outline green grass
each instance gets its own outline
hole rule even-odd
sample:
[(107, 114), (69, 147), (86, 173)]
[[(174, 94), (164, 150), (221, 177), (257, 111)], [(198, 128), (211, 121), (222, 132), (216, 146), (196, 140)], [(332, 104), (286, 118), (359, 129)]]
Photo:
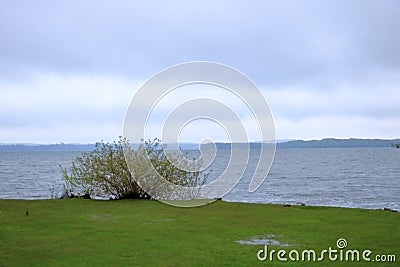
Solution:
[[(280, 242), (300, 245), (289, 247), (268, 246), (269, 249), (300, 250), (313, 249), (318, 252), (329, 247), (336, 248), (337, 238), (346, 238), (349, 249), (372, 250), (373, 254), (396, 254), (397, 265), (400, 260), (400, 213), (370, 210), (318, 207), (311, 207), (233, 203), (218, 201), (206, 206), (197, 208), (177, 208), (156, 201), (144, 200), (101, 201), (74, 199), (33, 201), (17, 200), (0, 200), (0, 266), (307, 266), (308, 262), (299, 262), (257, 261), (256, 253), (264, 247), (260, 245), (240, 245), (236, 241), (275, 234)], [(312, 265), (325, 266), (330, 265), (341, 266), (345, 265), (364, 266), (396, 266), (396, 263), (332, 262), (326, 260)]]

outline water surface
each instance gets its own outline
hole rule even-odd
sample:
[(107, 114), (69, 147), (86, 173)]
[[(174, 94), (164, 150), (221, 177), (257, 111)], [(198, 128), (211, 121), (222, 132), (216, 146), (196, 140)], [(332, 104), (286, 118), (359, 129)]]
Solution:
[[(341, 149), (330, 148), (328, 149), (281, 149), (276, 152), (275, 159), (268, 177), (259, 189), (253, 193), (248, 193), (248, 187), (251, 177), (251, 169), (255, 167), (257, 160), (257, 153), (251, 153), (249, 168), (246, 172), (244, 177), (234, 189), (222, 199), (229, 201), (236, 201), (258, 203), (272, 203), (316, 205), (381, 209), (385, 207), (400, 210), (400, 149), (386, 148), (353, 148)], [(62, 189), (61, 171), (58, 165), (70, 166), (71, 162), (81, 152), (0, 152), (0, 199), (44, 199), (59, 196)], [(215, 163), (211, 167), (213, 171), (210, 177), (211, 180), (220, 174), (229, 159), (229, 150), (219, 150)]]

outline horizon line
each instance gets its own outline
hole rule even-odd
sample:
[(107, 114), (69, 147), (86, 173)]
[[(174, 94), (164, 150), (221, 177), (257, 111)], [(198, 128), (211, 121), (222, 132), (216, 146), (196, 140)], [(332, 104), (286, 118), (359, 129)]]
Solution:
[[(384, 140), (388, 141), (393, 140), (399, 140), (400, 137), (392, 138), (363, 138), (353, 137), (345, 138), (327, 137), (323, 137), (325, 138), (317, 139), (279, 139), (273, 140), (276, 143), (284, 143), (292, 141), (300, 141), (309, 142), (313, 141), (334, 140)], [(98, 141), (90, 143), (78, 143), (74, 142), (68, 143), (63, 142), (51, 143), (46, 143), (24, 142), (14, 142), (0, 143), (1, 146), (10, 145), (17, 145), (34, 146), (38, 146), (45, 145), (43, 146), (60, 145), (94, 145), (101, 142), (108, 143), (112, 143), (115, 141), (107, 141), (101, 140), (103, 141)], [(270, 143), (272, 140), (265, 140), (263, 141), (236, 142), (217, 141), (213, 143), (223, 144), (236, 143)], [(186, 141), (184, 142), (179, 142), (178, 144), (189, 144), (198, 145), (202, 143)], [(176, 144), (171, 142), (165, 144)], [(135, 144), (137, 143), (132, 143)]]

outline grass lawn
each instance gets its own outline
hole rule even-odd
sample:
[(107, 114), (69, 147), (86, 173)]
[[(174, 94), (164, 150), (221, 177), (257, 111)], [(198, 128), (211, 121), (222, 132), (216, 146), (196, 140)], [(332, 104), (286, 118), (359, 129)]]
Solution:
[(332, 262), (325, 255), (325, 261), (312, 263), (319, 266), (396, 266), (400, 261), (400, 213), (357, 209), (314, 207), (230, 203), (218, 201), (206, 206), (197, 208), (177, 208), (155, 201), (145, 200), (101, 201), (75, 199), (30, 201), (22, 200), (0, 200), (0, 266), (305, 266), (311, 264), (307, 261), (289, 262), (278, 262), (275, 254), (272, 262), (268, 259), (264, 262), (257, 260), (257, 253), (264, 245), (242, 245), (235, 241), (274, 236), (280, 243), (297, 244), (290, 247), (268, 246), (268, 250), (287, 250), (286, 258), (291, 250), (303, 251), (309, 249), (315, 250), (318, 258), (321, 251), (330, 247), (337, 250), (336, 241), (340, 238), (346, 238), (348, 245), (345, 249), (372, 250), (371, 259), (375, 259), (376, 254), (391, 254), (396, 256), (397, 262)]

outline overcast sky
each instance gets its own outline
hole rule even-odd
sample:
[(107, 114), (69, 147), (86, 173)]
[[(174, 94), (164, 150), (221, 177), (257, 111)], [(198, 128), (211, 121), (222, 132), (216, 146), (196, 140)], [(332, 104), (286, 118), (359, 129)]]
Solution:
[[(28, 142), (37, 143), (75, 142), (82, 143), (116, 139), (122, 132), (125, 111), (135, 92), (144, 81), (156, 73), (169, 66), (189, 61), (213, 61), (229, 65), (243, 72), (259, 86), (269, 103), (275, 119), (277, 139), (318, 139), (327, 137), (390, 138), (400, 137), (400, 1), (338, 1), (195, 1), (63, 1), (0, 1), (0, 143)], [(187, 131), (186, 141), (198, 140)]]

